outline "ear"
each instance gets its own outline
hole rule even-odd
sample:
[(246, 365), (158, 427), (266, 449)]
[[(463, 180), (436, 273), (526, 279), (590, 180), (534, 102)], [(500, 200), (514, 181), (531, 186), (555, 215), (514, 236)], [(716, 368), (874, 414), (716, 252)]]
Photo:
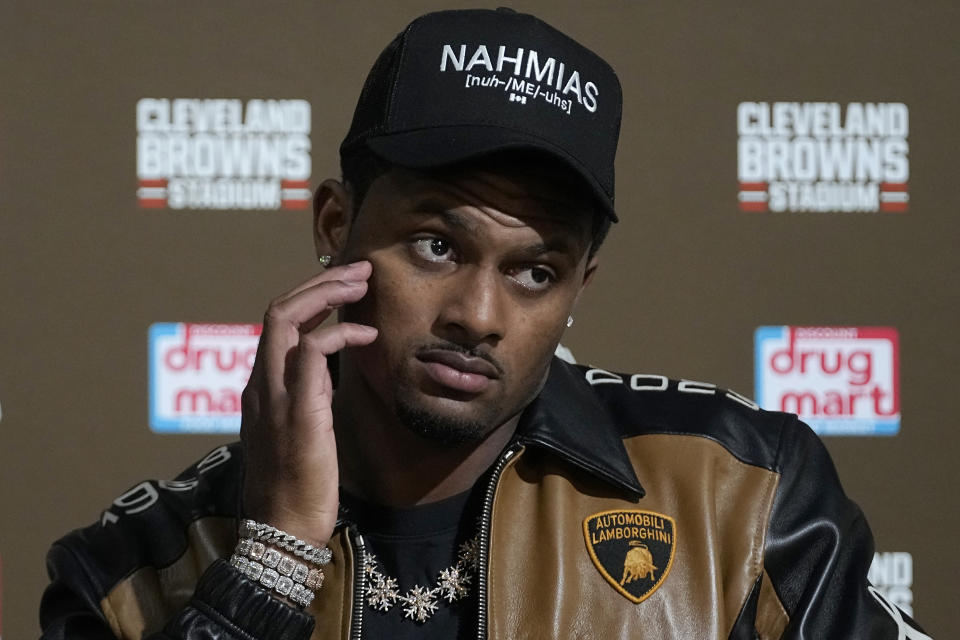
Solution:
[(328, 179), (321, 184), (316, 191), (313, 202), (314, 214), (313, 232), (316, 254), (318, 258), (324, 255), (330, 255), (334, 258), (333, 263), (337, 263), (337, 257), (341, 255), (349, 234), (350, 227), (353, 217), (352, 195), (345, 185), (338, 180)]
[(599, 264), (598, 256), (594, 255), (588, 261), (584, 273), (583, 280), (574, 300), (574, 306), (576, 306), (580, 296), (593, 280)]
[(592, 281), (596, 272), (599, 263), (597, 257), (594, 255), (588, 259), (581, 284), (577, 291), (570, 307), (569, 314), (573, 316), (581, 295), (586, 289)]

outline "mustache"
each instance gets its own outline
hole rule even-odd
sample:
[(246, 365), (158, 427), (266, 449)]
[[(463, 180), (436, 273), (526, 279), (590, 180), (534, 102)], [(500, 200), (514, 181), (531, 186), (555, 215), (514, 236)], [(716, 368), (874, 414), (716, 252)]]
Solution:
[(442, 350), (450, 351), (456, 353), (469, 357), (473, 357), (483, 359), (492, 365), (497, 371), (499, 375), (503, 376), (505, 371), (503, 367), (498, 360), (485, 351), (481, 350), (477, 347), (468, 348), (453, 342), (443, 341), (439, 341), (423, 346), (417, 349), (418, 354), (431, 351)]

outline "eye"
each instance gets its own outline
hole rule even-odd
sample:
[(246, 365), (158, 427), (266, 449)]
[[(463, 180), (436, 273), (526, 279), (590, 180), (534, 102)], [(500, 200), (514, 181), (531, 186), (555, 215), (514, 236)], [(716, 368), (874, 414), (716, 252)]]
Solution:
[(451, 243), (443, 238), (433, 237), (415, 239), (412, 244), (413, 252), (420, 258), (432, 262), (444, 262), (454, 259), (454, 257)]
[(556, 279), (556, 275), (548, 268), (541, 266), (530, 266), (520, 268), (511, 272), (510, 276), (522, 286), (533, 291), (542, 291), (551, 286)]

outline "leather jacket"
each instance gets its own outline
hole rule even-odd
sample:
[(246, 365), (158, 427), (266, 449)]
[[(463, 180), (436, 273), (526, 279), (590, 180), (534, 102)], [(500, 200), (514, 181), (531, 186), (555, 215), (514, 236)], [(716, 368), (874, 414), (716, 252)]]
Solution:
[[(927, 638), (912, 620), (874, 591), (865, 578), (874, 553), (871, 533), (859, 508), (844, 495), (829, 455), (817, 437), (793, 415), (762, 411), (748, 399), (712, 385), (648, 375), (616, 374), (554, 360), (544, 389), (525, 411), (513, 441), (496, 463), (484, 496), (478, 576), (479, 638), (792, 638), (808, 640), (834, 638)], [(359, 639), (365, 610), (359, 572), (365, 553), (363, 538), (347, 520), (340, 520), (330, 545), (336, 560), (325, 568), (326, 582), (305, 613), (277, 601), (226, 562), (236, 541), (236, 521), (242, 478), (241, 449), (236, 444), (216, 449), (173, 481), (144, 481), (118, 498), (93, 526), (72, 532), (53, 545), (47, 560), (51, 579), (40, 608), (44, 639), (85, 638)]]

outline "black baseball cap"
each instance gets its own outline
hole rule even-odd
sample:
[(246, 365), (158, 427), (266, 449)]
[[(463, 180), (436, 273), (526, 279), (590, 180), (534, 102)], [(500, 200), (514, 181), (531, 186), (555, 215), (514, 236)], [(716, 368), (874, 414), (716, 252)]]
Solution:
[(417, 18), (386, 47), (370, 70), (356, 108), (351, 127), (339, 150), (343, 161), (365, 147), (376, 155), (396, 165), (418, 169), (434, 168), (505, 150), (531, 150), (555, 157), (582, 177), (607, 215), (617, 222), (614, 206), (614, 162), (620, 126), (622, 95), (619, 81), (613, 69), (600, 57), (536, 17), (506, 9), (437, 11)]

